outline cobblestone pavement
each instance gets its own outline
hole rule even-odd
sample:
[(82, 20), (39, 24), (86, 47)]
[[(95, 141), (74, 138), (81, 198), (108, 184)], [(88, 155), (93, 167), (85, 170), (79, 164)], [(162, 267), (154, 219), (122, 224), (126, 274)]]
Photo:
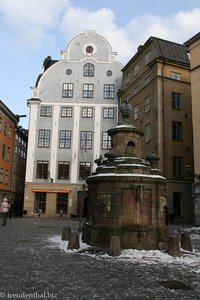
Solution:
[[(75, 218), (66, 220), (62, 219), (50, 220), (39, 218), (35, 219), (23, 218), (14, 218), (8, 221), (7, 226), (0, 226), (0, 235), (1, 239), (0, 248), (1, 257), (0, 262), (0, 299), (29, 299), (88, 300), (92, 299), (99, 300), (113, 300), (117, 299), (121, 300), (166, 299), (200, 299), (200, 272), (194, 272), (192, 267), (186, 271), (182, 268), (176, 266), (168, 265), (144, 264), (116, 259), (99, 259), (88, 255), (62, 251), (61, 249), (54, 247), (50, 247), (48, 238), (61, 234), (63, 226), (71, 226), (72, 230), (78, 228), (78, 223)], [(170, 286), (175, 280), (184, 285)]]

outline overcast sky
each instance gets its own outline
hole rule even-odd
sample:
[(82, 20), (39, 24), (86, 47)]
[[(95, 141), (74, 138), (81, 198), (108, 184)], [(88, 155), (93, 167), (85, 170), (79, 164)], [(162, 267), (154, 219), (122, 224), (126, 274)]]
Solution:
[(139, 45), (144, 44), (147, 39), (151, 36), (158, 37), (179, 43), (183, 43), (200, 31), (200, 0), (110, 0), (0, 0), (0, 34), (1, 38), (0, 47), (0, 56), (1, 60), (0, 75), (0, 98), (14, 113), (19, 115), (26, 114), (27, 118), (22, 118), (19, 124), (28, 129), (29, 110), (27, 106), (27, 99), (31, 98), (32, 94), (31, 87), (35, 85), (37, 77), (41, 72), (44, 58), (49, 55), (54, 59), (61, 59), (60, 51), (66, 49), (72, 38), (86, 30), (96, 30), (97, 33), (105, 37), (112, 46), (112, 50), (118, 53), (117, 60), (124, 64), (134, 55)]

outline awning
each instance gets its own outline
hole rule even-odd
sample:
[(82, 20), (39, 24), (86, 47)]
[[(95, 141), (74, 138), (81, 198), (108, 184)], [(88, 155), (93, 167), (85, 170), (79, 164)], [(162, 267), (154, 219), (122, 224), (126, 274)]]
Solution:
[(69, 193), (72, 191), (70, 190), (65, 190), (51, 189), (32, 189), (32, 192), (37, 192), (52, 193)]

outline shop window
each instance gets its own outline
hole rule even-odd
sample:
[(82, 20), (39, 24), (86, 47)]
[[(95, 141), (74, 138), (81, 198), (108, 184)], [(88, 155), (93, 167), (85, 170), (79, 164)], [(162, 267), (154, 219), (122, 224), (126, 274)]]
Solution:
[(36, 192), (35, 195), (34, 210), (36, 212), (41, 213), (45, 213), (46, 209), (46, 193), (44, 192)]
[(63, 214), (67, 214), (68, 210), (68, 193), (58, 193), (57, 196), (56, 209), (56, 213), (61, 215)]

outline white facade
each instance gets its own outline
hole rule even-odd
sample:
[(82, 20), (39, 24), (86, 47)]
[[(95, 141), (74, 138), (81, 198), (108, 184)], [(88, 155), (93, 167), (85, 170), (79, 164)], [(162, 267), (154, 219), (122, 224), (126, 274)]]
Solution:
[(122, 66), (119, 62), (115, 61), (116, 53), (112, 51), (110, 44), (101, 36), (94, 31), (87, 31), (73, 39), (66, 50), (62, 50), (62, 60), (54, 61), (49, 57), (44, 62), (44, 71), (40, 76), (33, 90), (32, 98), (28, 100), (30, 108), (29, 139), (27, 160), (24, 209), (28, 215), (33, 215), (41, 211), (43, 215), (50, 216), (58, 215), (61, 209), (65, 215), (74, 214), (79, 215), (84, 206), (81, 197), (82, 185), (86, 176), (94, 171), (96, 167), (94, 160), (108, 151), (110, 144), (106, 135), (107, 130), (116, 125), (118, 118), (118, 101), (117, 92), (121, 86)]

